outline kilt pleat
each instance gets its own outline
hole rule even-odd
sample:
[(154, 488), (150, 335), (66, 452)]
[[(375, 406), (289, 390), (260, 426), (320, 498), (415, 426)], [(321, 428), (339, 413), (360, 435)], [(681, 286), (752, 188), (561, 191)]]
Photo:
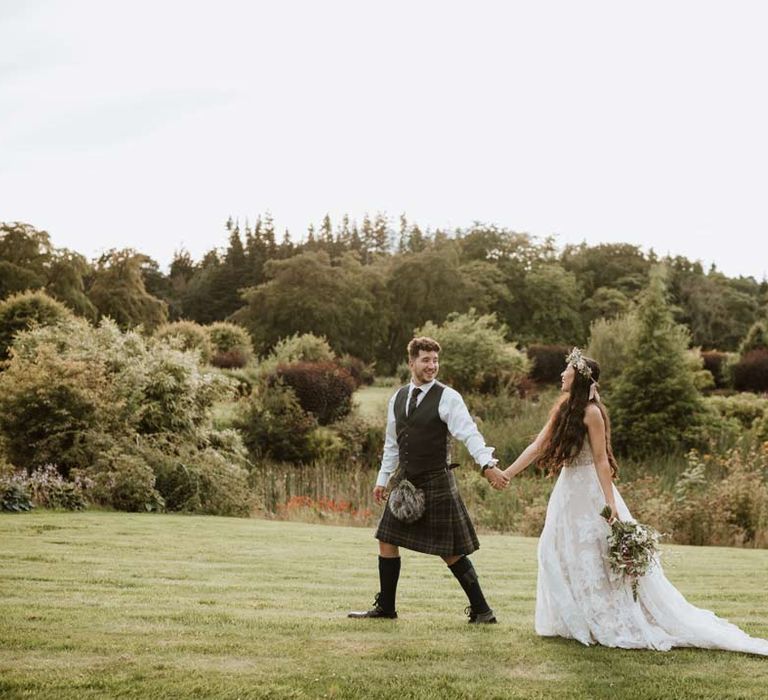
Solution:
[(387, 506), (384, 510), (375, 533), (376, 540), (424, 553), (445, 556), (465, 555), (470, 554), (479, 548), (479, 542), (467, 510), (459, 493), (454, 474), (447, 469), (443, 469), (408, 478), (411, 482), (425, 491), (425, 514), (417, 521), (410, 524), (400, 521), (392, 515)]

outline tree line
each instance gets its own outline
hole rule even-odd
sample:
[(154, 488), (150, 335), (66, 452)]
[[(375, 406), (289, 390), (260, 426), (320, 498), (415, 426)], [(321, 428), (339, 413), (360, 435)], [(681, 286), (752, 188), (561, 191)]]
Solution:
[(166, 273), (157, 261), (135, 249), (111, 250), (90, 262), (80, 253), (54, 247), (49, 234), (23, 222), (0, 224), (0, 298), (25, 289), (41, 289), (90, 321), (109, 316), (123, 329), (140, 325), (151, 331), (169, 320), (187, 319), (203, 324), (230, 319), (248, 329), (257, 352), (263, 356), (284, 336), (309, 332), (324, 336), (336, 353), (356, 356), (376, 364), (378, 372), (393, 372), (414, 329), (472, 309), (481, 314), (494, 314), (518, 343), (585, 343), (594, 320), (618, 318), (635, 307), (653, 266), (663, 261), (669, 271), (668, 288), (675, 321), (689, 327), (692, 344), (704, 349), (735, 350), (755, 322), (767, 317), (768, 281), (741, 276), (731, 277), (682, 256), (661, 256), (628, 243), (556, 246), (553, 240), (480, 223), (455, 231), (425, 230), (402, 215), (395, 227), (383, 213), (356, 223), (345, 216), (336, 224), (327, 216), (300, 241), (294, 241), (287, 230), (279, 238), (269, 214), (244, 225), (230, 218), (225, 225), (226, 245), (213, 247), (197, 262), (185, 250), (177, 251)]

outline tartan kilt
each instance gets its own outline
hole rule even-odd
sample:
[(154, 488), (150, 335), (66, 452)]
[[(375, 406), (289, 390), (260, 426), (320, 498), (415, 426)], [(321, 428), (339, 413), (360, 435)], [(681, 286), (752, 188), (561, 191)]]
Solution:
[(459, 494), (454, 474), (447, 468), (407, 478), (416, 486), (424, 490), (425, 496), (425, 513), (418, 521), (408, 524), (396, 519), (387, 506), (384, 510), (375, 533), (376, 540), (424, 553), (444, 556), (465, 555), (471, 554), (479, 548), (479, 542), (467, 510)]

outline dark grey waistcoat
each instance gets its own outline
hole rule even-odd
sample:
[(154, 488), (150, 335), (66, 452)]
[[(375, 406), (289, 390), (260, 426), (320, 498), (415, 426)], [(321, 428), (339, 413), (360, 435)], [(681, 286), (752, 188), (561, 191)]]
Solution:
[(408, 384), (399, 390), (395, 399), (394, 408), (397, 441), (399, 449), (399, 462), (409, 476), (447, 467), (448, 453), (448, 428), (440, 417), (438, 408), (445, 386), (436, 382), (409, 416), (406, 415), (406, 406), (408, 398)]

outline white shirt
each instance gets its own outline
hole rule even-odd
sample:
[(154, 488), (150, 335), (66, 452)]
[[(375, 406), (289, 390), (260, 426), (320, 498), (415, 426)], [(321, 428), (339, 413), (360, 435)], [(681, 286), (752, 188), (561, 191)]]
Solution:
[[(464, 443), (473, 458), (480, 467), (492, 462), (496, 463), (492, 456), (494, 448), (486, 445), (460, 394), (452, 388), (445, 386), (438, 407), (439, 416), (447, 425), (450, 434)], [(399, 462), (399, 451), (396, 435), (396, 422), (394, 412), (394, 403), (398, 392), (394, 393), (388, 404), (386, 435), (382, 460), (376, 483), (377, 486), (385, 486)], [(421, 392), (417, 397), (417, 406), (437, 381), (433, 380), (420, 386)], [(410, 382), (406, 404), (407, 409), (415, 385)]]

